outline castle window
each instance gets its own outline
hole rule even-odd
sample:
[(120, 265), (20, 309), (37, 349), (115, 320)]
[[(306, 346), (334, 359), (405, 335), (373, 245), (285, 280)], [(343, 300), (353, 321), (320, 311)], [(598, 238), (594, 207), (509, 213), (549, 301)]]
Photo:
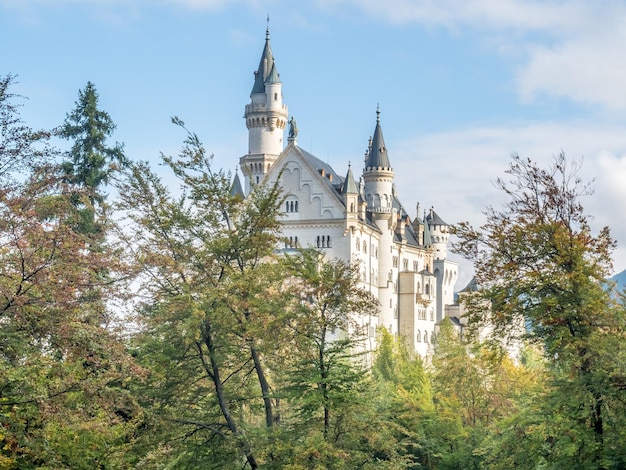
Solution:
[(367, 253), (367, 243), (364, 242), (363, 245), (363, 251), (366, 255)]
[(408, 271), (408, 259), (403, 259), (403, 269), (404, 271)]
[(393, 256), (392, 261), (392, 265), (397, 268), (398, 266), (398, 258), (397, 256)]
[(425, 284), (425, 293), (426, 295), (430, 295), (430, 286), (429, 284)]
[(427, 331), (424, 332), (423, 341), (424, 343), (428, 343), (428, 335)]
[(357, 236), (356, 241), (356, 250), (359, 251), (360, 251), (360, 240)]
[(279, 98), (278, 97), (277, 93), (274, 93), (274, 99), (275, 101)]
[(295, 201), (295, 210), (293, 211), (298, 212), (298, 201)]
[(418, 263), (419, 262), (415, 261), (413, 263), (413, 271), (416, 272), (418, 271)]
[(259, 184), (259, 176), (257, 176), (256, 179), (256, 183)]
[(420, 330), (418, 330), (416, 336), (416, 340), (417, 342), (421, 342), (421, 334)]
[(316, 247), (319, 248), (321, 247), (321, 237), (318, 235), (316, 239)]

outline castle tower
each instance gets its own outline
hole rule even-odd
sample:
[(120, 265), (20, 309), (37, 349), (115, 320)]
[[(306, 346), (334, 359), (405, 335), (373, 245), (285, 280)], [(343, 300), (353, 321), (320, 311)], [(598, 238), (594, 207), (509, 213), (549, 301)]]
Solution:
[(450, 226), (431, 208), (430, 212), (425, 218), (425, 223), (429, 228), (434, 252), (433, 265), (433, 272), (437, 279), (437, 299), (436, 306), (437, 322), (442, 321), (445, 309), (445, 305), (450, 305), (454, 303), (454, 288), (457, 278), (457, 263), (447, 259), (447, 250), (450, 234)]
[(390, 164), (380, 124), (380, 110), (377, 108), (377, 120), (375, 130), (366, 156), (365, 167), (363, 174), (365, 197), (368, 205), (366, 209), (374, 214), (376, 219), (390, 219), (392, 208), (392, 197), (394, 174)]
[(397, 310), (397, 296), (394, 291), (397, 278), (398, 270), (393, 261), (394, 254), (390, 252), (388, 248), (393, 246), (395, 226), (397, 222), (393, 207), (393, 191), (394, 173), (390, 164), (380, 122), (380, 110), (377, 109), (376, 127), (366, 157), (364, 172), (362, 176), (364, 183), (364, 194), (367, 204), (366, 209), (382, 233), (379, 241), (378, 276), (378, 297), (383, 309), (379, 318), (379, 325), (385, 327), (392, 333), (396, 333), (398, 329)]
[(349, 164), (347, 173), (341, 190), (341, 194), (346, 208), (345, 221), (345, 229), (347, 230), (358, 226), (359, 194), (359, 191), (356, 184), (351, 170), (351, 166)]
[(283, 104), (282, 85), (276, 67), (270, 44), (269, 27), (266, 31), (265, 43), (258, 69), (255, 72), (255, 81), (250, 95), (251, 101), (245, 108), (244, 116), (249, 134), (248, 154), (240, 158), (240, 166), (245, 177), (246, 195), (250, 192), (252, 185), (259, 183), (283, 150), (283, 137), (288, 115), (287, 106)]

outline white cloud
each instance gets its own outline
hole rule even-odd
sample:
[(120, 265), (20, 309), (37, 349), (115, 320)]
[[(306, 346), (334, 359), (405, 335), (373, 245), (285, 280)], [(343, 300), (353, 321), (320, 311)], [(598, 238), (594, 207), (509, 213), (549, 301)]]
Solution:
[(469, 30), (483, 34), (485, 44), (496, 52), (518, 61), (516, 82), (520, 97), (526, 101), (540, 99), (544, 96), (565, 97), (576, 102), (598, 104), (609, 109), (626, 109), (626, 96), (621, 89), (626, 81), (626, 4), (615, 0), (602, 0), (591, 2), (579, 0), (566, 1), (480, 0), (388, 0), (384, 2), (377, 0), (317, 0), (326, 10), (342, 6), (350, 6), (361, 10), (373, 17), (395, 24), (417, 23), (431, 27), (442, 27), (457, 31)]
[(504, 176), (512, 151), (532, 159), (545, 167), (551, 163), (553, 157), (564, 150), (569, 159), (583, 158), (581, 175), (585, 181), (594, 180), (595, 195), (581, 199), (587, 214), (592, 215), (592, 226), (596, 231), (607, 224), (619, 245), (614, 257), (616, 270), (626, 269), (626, 204), (620, 204), (626, 197), (626, 136), (621, 127), (579, 122), (566, 123), (525, 123), (504, 127), (480, 127), (421, 136), (395, 144), (393, 150), (393, 162), (399, 194), (411, 215), (415, 214), (415, 201), (421, 202), (423, 209), (433, 205), (443, 219), (452, 224), (466, 220), (478, 227), (483, 221), (482, 211), (489, 205), (498, 208), (504, 200), (503, 196), (492, 184), (498, 176)]

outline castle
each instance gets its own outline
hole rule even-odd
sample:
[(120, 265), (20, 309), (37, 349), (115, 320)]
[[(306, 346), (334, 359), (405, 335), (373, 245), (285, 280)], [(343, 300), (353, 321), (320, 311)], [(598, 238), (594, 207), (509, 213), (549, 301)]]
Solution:
[[(433, 209), (420, 215), (419, 204), (413, 218), (400, 201), (394, 186), (394, 172), (384, 139), (378, 110), (373, 134), (368, 144), (362, 172), (357, 182), (350, 166), (340, 175), (329, 165), (297, 145), (298, 130), (294, 118), (289, 119), (287, 106), (283, 103), (282, 86), (271, 48), (268, 28), (262, 54), (244, 116), (249, 135), (248, 153), (240, 158), (239, 164), (245, 179), (244, 185), (235, 175), (233, 191), (248, 194), (256, 183), (279, 181), (286, 195), (282, 224), (285, 243), (280, 248), (287, 251), (300, 247), (315, 247), (321, 249), (327, 259), (339, 258), (359, 265), (362, 286), (380, 301), (379, 316), (356, 318), (367, 335), (368, 347), (375, 348), (377, 327), (385, 327), (389, 332), (403, 337), (411, 349), (425, 357), (436, 326), (446, 314), (446, 306), (454, 304), (454, 286), (457, 279), (458, 264), (447, 259), (447, 247), (449, 240), (449, 227)], [(285, 146), (284, 135), (288, 127), (288, 138)]]

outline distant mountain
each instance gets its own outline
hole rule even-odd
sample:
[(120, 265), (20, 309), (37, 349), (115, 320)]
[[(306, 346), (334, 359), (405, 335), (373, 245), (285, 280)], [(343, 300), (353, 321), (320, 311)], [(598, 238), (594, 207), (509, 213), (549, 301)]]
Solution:
[(619, 291), (623, 291), (626, 287), (626, 269), (610, 278), (610, 280), (616, 282), (616, 289)]

